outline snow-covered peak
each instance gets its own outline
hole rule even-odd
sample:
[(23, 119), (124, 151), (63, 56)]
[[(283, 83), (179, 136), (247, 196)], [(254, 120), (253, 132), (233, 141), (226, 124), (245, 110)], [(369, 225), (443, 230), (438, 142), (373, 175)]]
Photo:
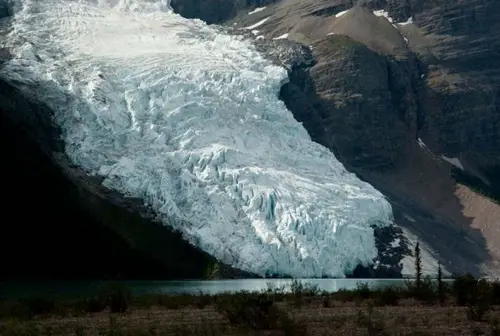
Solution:
[(14, 16), (10, 35), (0, 44), (11, 49), (15, 57), (0, 70), (0, 76), (47, 104), (54, 112), (54, 119), (61, 128), (69, 159), (91, 174), (103, 177), (105, 186), (129, 196), (139, 198), (156, 211), (160, 220), (182, 232), (187, 240), (224, 262), (239, 268), (260, 274), (287, 274), (298, 277), (343, 276), (359, 263), (368, 264), (376, 254), (372, 225), (387, 225), (392, 219), (391, 206), (380, 193), (345, 170), (329, 150), (312, 141), (301, 123), (297, 122), (278, 98), (280, 87), (287, 77), (286, 71), (262, 57), (244, 37), (221, 34), (220, 30), (196, 20), (184, 19), (168, 10), (168, 1), (124, 0), (18, 0), (23, 6)]

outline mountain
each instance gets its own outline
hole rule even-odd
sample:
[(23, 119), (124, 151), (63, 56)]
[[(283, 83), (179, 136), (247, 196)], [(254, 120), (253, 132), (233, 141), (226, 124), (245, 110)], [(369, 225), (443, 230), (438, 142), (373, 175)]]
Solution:
[[(26, 129), (35, 143), (28, 152), (50, 158), (46, 176), (52, 175), (64, 192), (46, 192), (46, 184), (39, 187), (55, 202), (68, 201), (67, 217), (44, 213), (46, 219), (59, 218), (57, 233), (69, 218), (78, 217), (78, 228), (87, 225), (107, 239), (94, 247), (112, 261), (115, 249), (134, 255), (138, 274), (163, 268), (163, 276), (202, 277), (211, 271), (218, 257), (223, 269), (222, 276), (253, 276), (225, 264), (256, 273), (267, 272), (278, 275), (398, 276), (411, 273), (411, 247), (419, 240), (423, 248), (426, 272), (433, 273), (438, 259), (449, 272), (498, 275), (498, 221), (497, 159), (498, 61), (498, 11), (492, 1), (284, 1), (171, 0), (171, 7), (185, 18), (199, 18), (211, 24), (226, 25), (224, 29), (180, 21), (171, 25), (165, 17), (153, 22), (158, 6), (126, 23), (100, 9), (86, 18), (75, 16), (74, 26), (54, 26), (54, 8), (64, 11), (65, 2), (55, 2), (42, 22), (33, 22), (29, 16), (17, 22), (21, 37), (31, 36), (31, 45), (15, 39), (0, 55), (3, 59), (0, 111), (10, 121), (4, 140), (10, 142), (11, 136), (28, 137), (17, 128)], [(270, 170), (263, 172), (267, 182), (255, 182), (263, 187), (274, 186), (274, 192), (260, 199), (260, 206), (252, 210), (241, 208), (254, 227), (259, 211), (271, 224), (292, 210), (298, 217), (295, 228), (288, 226), (293, 241), (302, 243), (310, 257), (294, 259), (302, 246), (274, 249), (272, 238), (264, 248), (251, 230), (244, 233), (242, 242), (270, 256), (257, 260), (223, 252), (236, 244), (206, 245), (211, 236), (231, 234), (232, 225), (215, 226), (213, 217), (204, 225), (204, 213), (188, 212), (195, 221), (188, 224), (167, 223), (183, 235), (157, 225), (169, 220), (158, 215), (158, 207), (143, 207), (143, 196), (155, 189), (142, 189), (145, 171), (111, 158), (124, 150), (114, 138), (127, 119), (123, 114), (79, 115), (105, 133), (90, 133), (69, 127), (76, 124), (60, 107), (73, 106), (81, 114), (90, 102), (75, 100), (91, 91), (91, 107), (106, 112), (126, 94), (124, 108), (139, 113), (145, 99), (132, 95), (140, 90), (152, 97), (151, 82), (172, 88), (181, 83), (211, 113), (220, 113), (222, 105), (209, 105), (228, 94), (224, 90), (206, 100), (214, 86), (207, 85), (202, 93), (177, 80), (202, 64), (230, 68), (231, 61), (238, 67), (232, 78), (239, 78), (249, 59), (258, 66), (247, 72), (250, 76), (260, 67), (270, 70), (273, 90), (255, 94), (255, 100), (268, 99), (248, 107), (253, 114), (268, 113), (266, 122), (276, 120), (275, 131), (252, 128), (252, 120), (246, 120), (248, 134), (239, 141), (257, 141), (263, 150), (271, 139), (279, 139), (250, 164), (260, 169), (277, 168), (293, 175), (293, 181), (307, 176), (302, 188), (315, 188), (313, 193), (300, 193), (295, 183), (275, 184)], [(183, 52), (190, 53), (189, 44), (215, 42), (214, 55), (222, 49), (224, 56), (204, 60), (193, 52), (185, 69), (185, 54), (162, 50), (172, 31), (185, 39)], [(317, 228), (319, 217), (324, 216), (346, 228), (331, 240)], [(151, 145), (142, 143), (125, 156), (136, 155), (151, 168), (157, 155)], [(218, 144), (244, 132), (228, 121), (228, 134), (214, 129), (205, 136)], [(165, 77), (157, 64), (172, 56), (178, 77)], [(251, 151), (238, 158), (239, 149), (221, 162), (239, 167), (255, 153)], [(329, 149), (336, 157), (311, 144), (288, 113), (301, 123), (313, 141)], [(349, 199), (373, 197), (378, 208), (360, 206)], [(135, 13), (143, 11), (140, 1), (132, 1), (120, 8)], [(90, 32), (85, 27), (96, 18), (105, 18), (108, 23)], [(33, 70), (50, 70), (54, 80), (47, 81), (33, 75)], [(279, 142), (288, 133), (297, 153), (290, 152)], [(208, 139), (178, 133), (180, 139), (201, 144)], [(12, 170), (32, 175), (23, 158)], [(268, 224), (266, 231), (283, 243), (283, 233)], [(23, 230), (3, 225), (9, 236), (22, 237)], [(250, 93), (269, 84), (258, 80), (247, 86)], [(193, 127), (197, 135), (209, 130), (210, 121)], [(228, 35), (244, 36), (255, 45), (234, 42)], [(44, 33), (54, 38), (56, 54), (53, 45), (42, 45)], [(271, 63), (288, 69), (288, 82), (284, 77)], [(36, 227), (35, 214), (24, 218), (30, 227)], [(48, 234), (43, 238), (63, 248), (68, 248)], [(270, 211), (277, 204), (286, 204), (283, 212)], [(202, 80), (207, 73), (197, 69), (195, 80)], [(388, 213), (380, 191), (389, 202), (393, 213)], [(169, 29), (161, 36), (157, 34), (162, 22)], [(367, 183), (362, 183), (344, 170), (344, 166)], [(139, 174), (135, 179), (124, 179), (132, 170)], [(114, 179), (106, 172), (101, 167), (114, 168)], [(45, 253), (55, 265), (57, 253)], [(337, 255), (346, 246), (352, 247), (348, 254)], [(300, 164), (291, 171), (290, 157)], [(231, 51), (216, 42), (231, 43)], [(288, 192), (293, 198), (288, 204), (283, 197)], [(363, 267), (374, 257), (375, 267)], [(299, 225), (312, 216), (312, 225)], [(122, 42), (129, 42), (129, 50), (120, 47)], [(48, 116), (56, 113), (56, 126)], [(56, 72), (45, 64), (59, 65)], [(19, 192), (14, 180), (10, 190)], [(278, 95), (289, 111), (279, 105)], [(6, 251), (16, 248), (12, 240)], [(131, 54), (136, 64), (126, 62)], [(259, 53), (246, 54), (254, 47)], [(113, 139), (111, 148), (104, 139)], [(60, 91), (62, 87), (80, 91)], [(355, 191), (344, 195), (346, 187)], [(128, 268), (117, 266), (116, 273)], [(182, 183), (179, 190), (190, 190)], [(126, 39), (115, 38), (125, 32)], [(108, 238), (116, 247), (107, 246)], [(75, 253), (85, 260), (85, 253)], [(290, 269), (288, 262), (299, 267)], [(215, 214), (226, 216), (220, 209)], [(132, 32), (141, 29), (141, 36)], [(233, 104), (230, 97), (224, 104)]]
[[(178, 5), (178, 12), (237, 28), (249, 27), (258, 42), (268, 39), (291, 40), (310, 46), (315, 60), (314, 66), (290, 70), (290, 83), (282, 87), (281, 96), (296, 118), (303, 123), (313, 139), (331, 149), (344, 164), (387, 196), (391, 203), (397, 226), (426, 245), (433, 259), (441, 261), (450, 272), (497, 275), (499, 252), (498, 161), (499, 155), (499, 68), (500, 36), (498, 19), (500, 13), (494, 1), (397, 1), (310, 1), (284, 0), (265, 4), (252, 3), (250, 8), (242, 8), (229, 20), (219, 21), (208, 12), (187, 12), (188, 5)], [(205, 1), (213, 6), (223, 6), (224, 1)]]
[[(287, 79), (286, 71), (262, 56), (249, 40), (220, 28), (173, 14), (165, 1), (76, 2), (53, 0), (41, 3), (21, 1), (7, 21), (12, 32), (5, 35), (4, 46), (9, 52), (0, 70), (0, 77), (14, 90), (2, 101), (13, 118), (32, 126), (50, 156), (80, 189), (85, 185), (82, 206), (93, 212), (131, 245), (139, 247), (169, 266), (174, 246), (163, 231), (173, 230), (192, 246), (239, 270), (261, 276), (342, 277), (353, 272), (357, 265), (370, 265), (377, 252), (373, 231), (392, 223), (391, 207), (380, 192), (347, 171), (328, 149), (315, 142), (278, 97), (281, 86)], [(100, 201), (104, 196), (121, 206), (155, 220), (166, 228), (146, 226), (142, 231), (135, 219), (121, 218)], [(57, 136), (58, 145), (50, 146)]]

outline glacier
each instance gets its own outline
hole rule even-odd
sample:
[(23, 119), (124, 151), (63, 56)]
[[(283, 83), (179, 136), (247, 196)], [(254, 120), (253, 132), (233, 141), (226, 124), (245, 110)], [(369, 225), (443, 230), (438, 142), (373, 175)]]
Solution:
[(280, 88), (287, 79), (287, 70), (273, 64), (259, 53), (248, 38), (229, 34), (221, 27), (210, 26), (199, 20), (186, 19), (172, 12), (167, 0), (9, 0), (13, 13), (3, 25), (8, 25), (6, 38), (0, 42), (14, 56), (0, 68), (0, 77), (51, 108), (54, 122), (60, 127), (67, 157), (89, 175), (101, 177), (105, 187), (142, 200), (145, 206), (152, 208), (163, 223), (181, 232), (186, 240), (225, 263), (259, 275), (286, 275), (294, 277), (343, 277), (359, 264), (369, 265), (377, 253), (372, 227), (389, 225), (393, 219), (391, 206), (381, 193), (346, 170), (328, 149), (312, 141), (302, 124), (296, 121), (278, 96)]

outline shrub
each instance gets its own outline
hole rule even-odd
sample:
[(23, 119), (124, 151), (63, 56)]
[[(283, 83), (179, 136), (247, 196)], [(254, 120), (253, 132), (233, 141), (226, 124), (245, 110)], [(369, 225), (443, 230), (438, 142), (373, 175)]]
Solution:
[(491, 289), (490, 285), (486, 280), (482, 279), (483, 280), (478, 281), (468, 301), (467, 316), (469, 320), (476, 321), (482, 321), (486, 313), (488, 313), (491, 308), (492, 297), (491, 296)]
[(500, 324), (498, 320), (499, 319), (494, 318), (494, 319), (490, 321), (490, 335), (493, 336), (500, 336)]
[(290, 286), (291, 291), (293, 295), (297, 297), (300, 296), (315, 296), (319, 294), (320, 292), (318, 287), (319, 286), (306, 283), (304, 283), (298, 280), (293, 280)]
[(334, 305), (331, 301), (329, 296), (324, 296), (322, 302), (324, 308), (333, 308), (334, 306)]
[(157, 297), (157, 304), (168, 309), (179, 309), (181, 306), (180, 301), (182, 300), (181, 297), (175, 296), (162, 295)]
[(311, 296), (316, 296), (321, 293), (320, 292), (318, 286), (313, 285), (309, 284), (305, 284), (297, 280), (293, 280), (290, 287), (291, 288), (291, 292), (294, 298), (294, 302), (296, 306), (301, 307), (304, 301), (304, 297)]
[(358, 322), (361, 326), (365, 327), (368, 335), (382, 335), (386, 334), (384, 328), (385, 330), (385, 326), (382, 320), (374, 320), (374, 310), (372, 305), (369, 305), (368, 310), (366, 314), (361, 311), (358, 311)]
[(334, 293), (333, 292), (333, 297), (338, 300), (346, 302), (347, 301), (365, 300), (371, 298), (375, 295), (375, 290), (371, 289), (367, 284), (358, 283), (355, 289), (349, 290), (345, 289), (341, 289)]
[(500, 305), (500, 283), (497, 281), (490, 283), (491, 289), (491, 296), (492, 304), (499, 305)]
[(303, 324), (298, 323), (292, 320), (286, 313), (280, 312), (279, 313), (279, 318), (278, 325), (280, 330), (282, 330), (284, 335), (287, 336), (303, 336), (307, 334), (307, 326)]
[(456, 277), (453, 283), (452, 290), (458, 305), (465, 306), (469, 304), (473, 301), (476, 290), (477, 284), (477, 280), (470, 273), (465, 275)]
[(484, 301), (479, 301), (475, 303), (477, 304), (470, 304), (467, 308), (467, 318), (472, 321), (482, 321), (484, 317), (484, 316), (490, 309), (490, 307), (488, 303)]
[(420, 285), (419, 287), (415, 287), (415, 290), (414, 297), (420, 301), (429, 304), (433, 304), (436, 300), (438, 297), (438, 290), (430, 277), (427, 276), (424, 280), (421, 280)]
[(55, 312), (56, 306), (54, 298), (47, 296), (43, 296), (39, 297), (32, 297), (25, 299), (21, 300), (21, 304), (26, 307), (30, 315), (34, 316), (36, 315), (47, 314)]
[(17, 300), (0, 300), (0, 320), (8, 318), (12, 318), (25, 319), (31, 317), (31, 313), (27, 307)]
[(209, 295), (200, 294), (195, 303), (195, 306), (199, 309), (204, 309), (204, 308), (212, 303), (212, 297)]
[(234, 295), (227, 295), (219, 296), (216, 301), (216, 306), (217, 310), (227, 317), (231, 324), (238, 325), (252, 329), (259, 330), (263, 330), (275, 328), (278, 325), (279, 313), (274, 303), (262, 294), (244, 293), (246, 294)]
[(98, 297), (98, 302), (103, 302), (107, 305), (112, 313), (124, 313), (129, 309), (131, 301), (131, 293), (130, 289), (126, 286), (122, 284), (118, 283), (110, 283), (105, 285), (100, 289)]
[(400, 297), (400, 291), (398, 288), (392, 287), (386, 287), (380, 290), (379, 290), (375, 299), (375, 303), (378, 305), (382, 306), (389, 305), (397, 305)]
[(276, 302), (280, 302), (284, 300), (286, 295), (286, 286), (281, 286), (277, 287), (272, 283), (268, 282), (270, 283), (267, 283), (267, 288), (262, 291), (262, 293), (266, 295), (269, 299), (274, 301)]
[(362, 300), (368, 299), (373, 295), (372, 290), (368, 285), (369, 284), (358, 283), (355, 290), (354, 289), (353, 293), (357, 298), (364, 299)]
[(78, 311), (86, 313), (95, 313), (100, 312), (106, 309), (107, 305), (107, 300), (103, 297), (93, 296), (95, 297), (92, 297), (84, 298), (76, 302), (75, 306)]

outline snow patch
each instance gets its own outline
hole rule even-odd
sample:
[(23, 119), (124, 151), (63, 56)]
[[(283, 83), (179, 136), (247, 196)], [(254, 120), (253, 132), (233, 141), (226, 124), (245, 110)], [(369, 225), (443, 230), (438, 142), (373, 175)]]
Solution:
[(340, 17), (348, 12), (350, 10), (346, 10), (342, 11), (336, 14), (335, 16), (336, 18)]
[(251, 34), (258, 35), (259, 31), (260, 30), (252, 30), (251, 32), (253, 33)]
[(413, 17), (410, 17), (406, 20), (408, 21), (397, 23), (397, 24), (402, 26), (410, 24), (414, 23), (413, 22)]
[(274, 40), (287, 39), (289, 36), (289, 34), (287, 33), (284, 34), (275, 38), (272, 39)]
[(306, 130), (278, 98), (278, 93), (287, 76), (286, 69), (274, 65), (260, 54), (246, 37), (222, 34), (219, 28), (207, 25), (200, 21), (184, 19), (170, 11), (167, 0), (47, 0), (41, 1), (19, 0), (22, 4), (12, 17), (13, 32), (0, 42), (0, 46), (11, 49), (13, 57), (0, 68), (0, 77), (47, 105), (54, 113), (54, 121), (60, 126), (68, 159), (92, 175), (101, 177), (105, 187), (139, 199), (152, 209), (163, 223), (180, 231), (185, 239), (225, 263), (260, 275), (285, 274), (295, 277), (342, 277), (359, 263), (369, 265), (377, 254), (372, 226), (386, 226), (392, 222), (391, 206), (380, 192), (347, 171), (328, 149), (312, 141)]
[(441, 155), (441, 158), (454, 166), (462, 170), (464, 170), (464, 168), (461, 162), (458, 158), (450, 158), (443, 155)]
[(268, 17), (250, 26), (243, 28), (246, 29), (251, 30), (256, 28), (264, 24), (270, 17)]
[(418, 140), (418, 145), (422, 148), (423, 148), (427, 147), (425, 143), (424, 143), (420, 137), (416, 140)]
[(375, 10), (377, 11), (373, 11), (373, 14), (378, 17), (383, 17), (387, 19), (390, 23), (393, 23), (394, 20), (390, 17), (388, 12), (384, 10)]
[(403, 213), (404, 218), (413, 223), (416, 223), (416, 220), (411, 216), (405, 213), (404, 215)]
[(390, 243), (390, 244), (392, 248), (396, 248), (400, 246), (401, 242), (401, 239), (400, 238), (396, 238), (395, 240)]
[(251, 15), (262, 11), (267, 8), (265, 7), (257, 7), (259, 8), (255, 8), (253, 11), (249, 12), (248, 11), (248, 15)]

